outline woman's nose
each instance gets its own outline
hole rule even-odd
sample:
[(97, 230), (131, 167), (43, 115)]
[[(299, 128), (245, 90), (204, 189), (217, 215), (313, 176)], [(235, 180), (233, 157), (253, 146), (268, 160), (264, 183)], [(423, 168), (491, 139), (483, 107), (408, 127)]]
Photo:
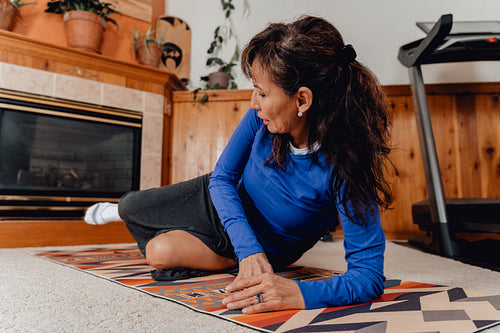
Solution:
[(257, 96), (258, 92), (254, 89), (254, 92), (253, 90), (250, 103), (250, 107), (253, 109), (258, 109), (259, 107), (258, 101), (257, 100)]

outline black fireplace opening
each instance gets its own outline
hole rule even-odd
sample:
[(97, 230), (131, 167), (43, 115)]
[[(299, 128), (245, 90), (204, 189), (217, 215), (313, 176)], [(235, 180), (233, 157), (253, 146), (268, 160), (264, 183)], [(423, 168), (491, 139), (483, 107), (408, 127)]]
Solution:
[(98, 201), (117, 201), (125, 192), (139, 189), (142, 115), (137, 112), (93, 105), (5, 92), (0, 92), (0, 218), (14, 217), (41, 218), (47, 217), (80, 218), (88, 206)]

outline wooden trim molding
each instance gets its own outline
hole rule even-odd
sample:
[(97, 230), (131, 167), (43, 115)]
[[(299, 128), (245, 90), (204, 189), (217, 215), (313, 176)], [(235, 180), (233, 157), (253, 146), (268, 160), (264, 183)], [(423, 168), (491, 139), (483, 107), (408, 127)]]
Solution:
[[(480, 82), (476, 83), (451, 83), (429, 84), (425, 84), (427, 95), (447, 95), (454, 94), (452, 95), (463, 94), (485, 94), (490, 93), (494, 94), (500, 92), (500, 82)], [(411, 96), (411, 89), (410, 85), (386, 85), (384, 88), (388, 96)]]
[(165, 1), (163, 0), (153, 0), (152, 3), (152, 16), (151, 18), (152, 22), (153, 30), (156, 30), (159, 17), (165, 14)]
[[(478, 83), (460, 83), (438, 84), (426, 84), (426, 90), (428, 95), (470, 94), (487, 93), (498, 93), (500, 90), (500, 82), (480, 82)], [(250, 100), (253, 89), (242, 89), (240, 90), (200, 90), (196, 92), (196, 96), (200, 97), (207, 93), (209, 102), (214, 102), (233, 101)], [(388, 96), (411, 96), (411, 89), (410, 85), (385, 85), (384, 88)], [(173, 91), (173, 103), (194, 102), (194, 91), (181, 91)]]
[(58, 246), (92, 244), (127, 243), (135, 241), (127, 229), (123, 222), (114, 222), (104, 225), (97, 226), (89, 225), (82, 221), (53, 221), (0, 221), (0, 248), (32, 247), (47, 246)]
[(212, 102), (233, 101), (250, 100), (253, 90), (251, 89), (243, 90), (245, 89), (233, 90), (228, 89), (226, 90), (200, 90), (196, 92), (190, 91), (173, 91), (173, 97), (172, 101), (175, 103), (190, 102), (194, 102), (194, 96), (196, 95), (198, 99), (207, 94), (208, 96), (208, 101)]

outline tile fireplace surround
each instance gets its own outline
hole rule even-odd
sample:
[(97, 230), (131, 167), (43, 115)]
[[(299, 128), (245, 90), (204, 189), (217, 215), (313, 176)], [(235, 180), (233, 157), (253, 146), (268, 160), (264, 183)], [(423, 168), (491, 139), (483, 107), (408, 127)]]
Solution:
[(161, 178), (164, 96), (157, 94), (109, 84), (72, 76), (61, 74), (0, 62), (0, 88), (9, 90), (74, 101), (141, 112), (143, 116), (141, 157), (140, 189), (144, 189), (161, 186)]

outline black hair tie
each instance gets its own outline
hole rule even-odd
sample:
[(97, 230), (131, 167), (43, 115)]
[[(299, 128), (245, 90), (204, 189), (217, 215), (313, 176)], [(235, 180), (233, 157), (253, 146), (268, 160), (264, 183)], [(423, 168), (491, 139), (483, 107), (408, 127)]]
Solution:
[(338, 55), (337, 60), (339, 64), (349, 64), (353, 62), (356, 58), (357, 56), (356, 52), (351, 44), (346, 44), (341, 50)]

